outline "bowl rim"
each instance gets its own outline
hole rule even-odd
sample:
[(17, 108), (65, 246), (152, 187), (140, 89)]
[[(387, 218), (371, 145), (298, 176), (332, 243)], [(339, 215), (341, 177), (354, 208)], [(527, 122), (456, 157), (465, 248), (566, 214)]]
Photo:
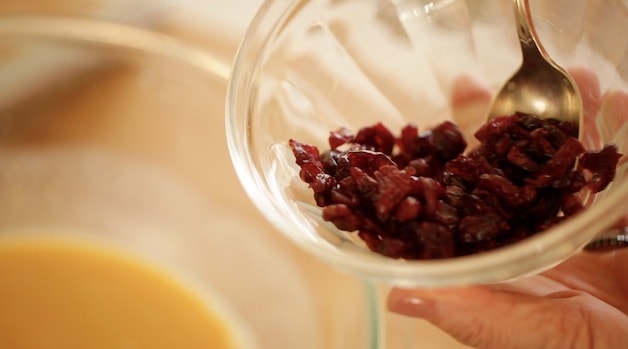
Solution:
[(207, 50), (193, 45), (169, 35), (145, 28), (97, 19), (52, 15), (13, 15), (0, 18), (0, 35), (15, 40), (26, 38), (70, 41), (122, 48), (135, 51), (148, 53), (180, 61), (208, 72), (215, 78), (226, 82), (231, 69), (230, 62), (226, 62)]

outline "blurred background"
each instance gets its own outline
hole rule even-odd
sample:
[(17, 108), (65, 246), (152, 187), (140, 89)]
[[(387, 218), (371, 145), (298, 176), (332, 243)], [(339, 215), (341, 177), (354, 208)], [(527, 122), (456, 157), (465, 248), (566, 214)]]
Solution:
[[(146, 253), (183, 266), (224, 296), (257, 337), (261, 348), (366, 348), (367, 334), (372, 325), (369, 310), (373, 295), (363, 282), (329, 268), (293, 246), (263, 219), (245, 195), (231, 165), (224, 138), (224, 100), (230, 66), (240, 41), (262, 0), (2, 0), (0, 4), (0, 19), (27, 16), (53, 16), (94, 19), (137, 27), (160, 33), (206, 51), (219, 62), (213, 76), (187, 79), (171, 67), (152, 64), (137, 70), (83, 70), (62, 64), (42, 70), (32, 68), (40, 57), (35, 54), (15, 55), (0, 49), (0, 92), (2, 96), (0, 108), (0, 197), (0, 227), (23, 224), (57, 224), (72, 221), (73, 228), (98, 231), (122, 238)], [(423, 343), (431, 348), (456, 348), (451, 338), (422, 322), (417, 329), (417, 345)], [(68, 153), (60, 150), (78, 146), (86, 151)]]

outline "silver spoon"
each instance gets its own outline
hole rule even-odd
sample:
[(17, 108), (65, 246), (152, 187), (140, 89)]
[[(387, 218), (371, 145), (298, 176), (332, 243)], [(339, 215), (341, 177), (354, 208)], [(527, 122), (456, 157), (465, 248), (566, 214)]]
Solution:
[(488, 119), (504, 115), (511, 115), (517, 112), (532, 114), (542, 118), (551, 118), (575, 122), (582, 126), (583, 110), (583, 105), (579, 90), (575, 82), (569, 73), (555, 63), (542, 46), (536, 35), (531, 19), (528, 0), (514, 0), (514, 10), (517, 29), (523, 60), (519, 69), (510, 79), (505, 82), (493, 99), (488, 114)]
[[(523, 60), (519, 69), (511, 78), (507, 80), (494, 96), (487, 115), (487, 120), (504, 115), (511, 115), (517, 112), (535, 115), (541, 118), (551, 118), (563, 121), (571, 121), (578, 124), (580, 138), (582, 138), (583, 112), (583, 102), (578, 88), (574, 80), (567, 71), (554, 62), (545, 50), (538, 39), (532, 23), (528, 0), (514, 0), (514, 10), (517, 29)], [(590, 251), (628, 246), (628, 229), (624, 228), (611, 231), (593, 240), (584, 249)]]

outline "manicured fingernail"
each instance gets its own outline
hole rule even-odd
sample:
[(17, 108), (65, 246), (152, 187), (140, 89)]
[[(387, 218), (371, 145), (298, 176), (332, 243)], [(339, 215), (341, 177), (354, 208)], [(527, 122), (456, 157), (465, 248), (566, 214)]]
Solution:
[(408, 316), (425, 318), (433, 314), (435, 306), (435, 301), (422, 295), (415, 291), (411, 290), (397, 289), (393, 289), (389, 294), (387, 303), (388, 309), (392, 312)]

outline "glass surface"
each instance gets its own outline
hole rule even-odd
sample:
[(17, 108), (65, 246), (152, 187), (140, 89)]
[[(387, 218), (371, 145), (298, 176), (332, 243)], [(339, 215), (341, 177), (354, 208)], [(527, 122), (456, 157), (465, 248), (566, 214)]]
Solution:
[[(591, 202), (585, 212), (553, 228), (518, 243), (489, 252), (444, 260), (409, 261), (386, 258), (368, 251), (353, 234), (340, 231), (321, 219), (321, 210), (314, 204), (310, 190), (299, 180), (299, 171), (287, 142), (291, 138), (326, 149), (328, 132), (343, 126), (353, 130), (381, 121), (393, 131), (411, 122), (424, 129), (446, 120), (454, 120), (469, 139), (483, 120), (489, 97), (520, 65), (520, 56), (511, 1), (365, 1), (361, 0), (319, 1), (270, 0), (262, 7), (241, 46), (230, 81), (227, 104), (227, 132), (232, 158), (245, 188), (260, 210), (288, 237), (303, 248), (339, 268), (376, 280), (406, 285), (436, 286), (483, 282), (498, 282), (542, 271), (576, 253), (590, 240), (607, 229), (626, 213), (628, 163), (623, 159), (614, 182)], [(531, 1), (532, 16), (542, 43), (557, 63), (587, 79), (585, 112), (587, 116), (584, 145), (592, 149), (614, 142), (621, 153), (628, 154), (628, 130), (625, 113), (617, 114), (628, 93), (628, 47), (628, 11), (624, 1), (538, 1)]]

